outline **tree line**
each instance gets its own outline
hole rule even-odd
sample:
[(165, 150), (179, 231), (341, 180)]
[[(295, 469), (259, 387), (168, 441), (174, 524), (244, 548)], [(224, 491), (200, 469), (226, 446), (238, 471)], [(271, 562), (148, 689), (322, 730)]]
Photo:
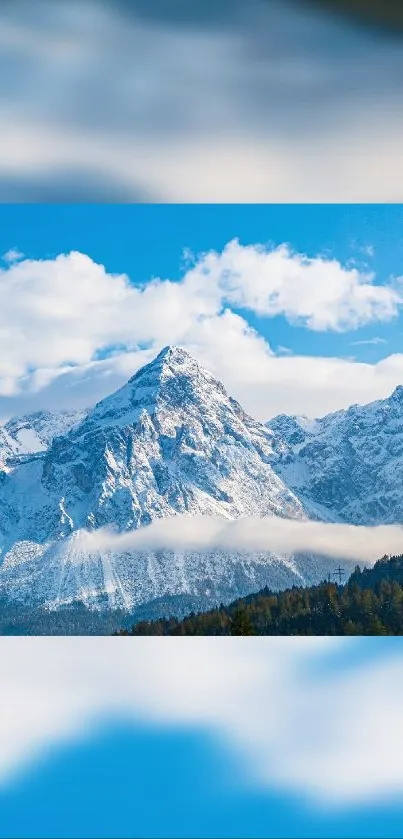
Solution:
[(192, 613), (180, 620), (174, 617), (139, 621), (130, 629), (124, 629), (114, 634), (125, 635), (326, 635), (403, 635), (403, 555), (391, 557), (385, 556), (370, 569), (357, 567), (344, 585), (326, 581), (318, 585), (307, 587), (295, 587), (276, 593), (266, 587), (257, 593), (237, 600), (228, 606), (223, 605), (198, 614)]

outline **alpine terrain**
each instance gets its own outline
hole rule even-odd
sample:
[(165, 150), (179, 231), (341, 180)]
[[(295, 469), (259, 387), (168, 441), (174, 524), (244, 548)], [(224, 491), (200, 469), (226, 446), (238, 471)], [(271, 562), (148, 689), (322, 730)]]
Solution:
[(323, 517), (355, 524), (371, 525), (403, 522), (403, 386), (398, 386), (390, 397), (363, 406), (355, 405), (312, 421), (304, 417), (277, 416), (267, 424), (280, 437), (287, 448), (282, 447), (274, 467), (287, 486), (295, 492), (307, 509), (313, 509)]
[(120, 389), (85, 412), (41, 413), (10, 421), (0, 429), (0, 597), (21, 608), (56, 610), (79, 605), (102, 611), (118, 610), (144, 617), (185, 613), (227, 602), (267, 586), (276, 591), (293, 585), (318, 584), (337, 563), (330, 559), (308, 556), (211, 552), (90, 550), (82, 534), (108, 525), (122, 534), (149, 524), (153, 520), (185, 513), (192, 516), (213, 515), (230, 519), (274, 515), (292, 519), (310, 518), (368, 523), (402, 520), (401, 492), (403, 465), (403, 389), (398, 389), (389, 400), (360, 408), (356, 406), (316, 421), (280, 416), (265, 425), (252, 419), (226, 392), (224, 386), (183, 349), (167, 346), (152, 362), (141, 369)]

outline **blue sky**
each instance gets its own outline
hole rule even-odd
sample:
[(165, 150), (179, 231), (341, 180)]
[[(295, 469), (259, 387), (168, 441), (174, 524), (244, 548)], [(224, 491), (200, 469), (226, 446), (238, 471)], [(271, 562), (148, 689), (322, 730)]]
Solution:
[[(352, 259), (365, 270), (375, 270), (378, 283), (387, 282), (390, 276), (403, 274), (403, 207), (399, 205), (199, 205), (195, 204), (185, 205), (124, 205), (83, 204), (69, 205), (0, 205), (0, 251), (5, 254), (14, 244), (30, 259), (40, 259), (75, 250), (88, 254), (93, 260), (102, 264), (112, 273), (127, 273), (133, 283), (146, 283), (154, 276), (178, 281), (184, 273), (183, 250), (189, 249), (196, 254), (211, 250), (221, 251), (229, 241), (238, 238), (243, 245), (290, 243), (293, 249), (312, 257), (322, 254), (336, 259), (345, 265)], [(402, 320), (362, 327), (354, 336), (325, 333), (316, 334), (290, 327), (284, 317), (267, 320), (247, 313), (248, 320), (276, 346), (283, 345), (297, 352), (318, 354), (347, 353), (365, 360), (375, 360), (385, 354), (385, 347), (362, 345), (351, 348), (351, 340), (365, 340), (378, 335), (388, 341), (388, 351), (400, 351), (403, 332)], [(373, 248), (373, 254), (367, 254), (367, 248)]]
[[(293, 837), (400, 837), (403, 812), (402, 797), (400, 701), (403, 672), (401, 639), (223, 639), (167, 639), (164, 652), (162, 639), (91, 639), (1, 639), (2, 653), (12, 653), (4, 664), (7, 688), (1, 696), (3, 753), (0, 758), (0, 837)], [(88, 703), (103, 708), (104, 714), (91, 719), (84, 709)], [(15, 712), (22, 712), (25, 701), (26, 715), (5, 721), (12, 703)]]
[[(383, 282), (391, 274), (400, 272), (403, 260), (403, 209), (402, 205), (352, 204), (273, 204), (207, 204), (109, 204), (68, 204), (64, 205), (42, 204), (0, 205), (0, 250), (4, 253), (14, 245), (30, 258), (41, 258), (72, 250), (82, 251), (114, 272), (126, 272), (144, 283), (152, 276), (166, 276), (172, 279), (180, 278), (182, 253), (186, 247), (197, 253), (212, 249), (222, 250), (228, 241), (238, 237), (242, 244), (290, 242), (295, 250), (314, 256), (320, 253), (327, 253), (344, 263), (353, 258), (372, 264)], [(369, 246), (375, 250), (372, 258), (361, 252)]]
[[(263, 420), (278, 412), (322, 414), (351, 404), (386, 397), (403, 379), (401, 288), (398, 281), (403, 266), (402, 207), (398, 205), (5, 205), (0, 208), (0, 250), (4, 255), (16, 248), (24, 257), (4, 261), (5, 301), (13, 300), (12, 321), (25, 338), (15, 350), (15, 368), (4, 372), (0, 409), (4, 416), (47, 407), (84, 407), (121, 384), (166, 343), (186, 344), (218, 376), (251, 413)], [(287, 244), (290, 249), (277, 269), (266, 259), (267, 278), (258, 279), (257, 249), (264, 247), (266, 255)], [(55, 356), (63, 332), (49, 329), (55, 323), (50, 301), (57, 308), (75, 310), (76, 324), (67, 316), (64, 324), (66, 348)], [(57, 256), (74, 251), (89, 257), (84, 270), (66, 259), (61, 277)], [(125, 276), (127, 304), (116, 310), (115, 275)], [(183, 254), (192, 251), (200, 276), (197, 287)], [(206, 268), (200, 254), (217, 252), (218, 263)], [(216, 285), (224, 283), (227, 269), (232, 273), (231, 290), (218, 291)], [(101, 297), (97, 265), (104, 266), (105, 286), (103, 303)], [(89, 339), (88, 348), (68, 346), (69, 334), (79, 342)], [(86, 272), (85, 300), (80, 301), (81, 270)], [(4, 303), (4, 336), (10, 328), (10, 316)], [(106, 322), (108, 309), (116, 311), (113, 330)], [(305, 272), (294, 260), (310, 259), (311, 267)], [(276, 277), (269, 302), (265, 291), (274, 273)], [(242, 276), (235, 291), (232, 287), (242, 259)], [(238, 251), (226, 255), (226, 248), (238, 239)], [(113, 356), (107, 368), (92, 362)], [(242, 370), (241, 358), (249, 357), (251, 369)], [(4, 339), (11, 367), (12, 343)], [(219, 346), (214, 324), (220, 324), (222, 342)], [(129, 295), (130, 288), (139, 290), (141, 299)], [(331, 277), (332, 259), (337, 265), (337, 276)], [(289, 271), (299, 273), (290, 286)], [(380, 300), (377, 290), (384, 288), (386, 296)], [(267, 365), (267, 352), (272, 354), (270, 371)], [(302, 378), (308, 383), (304, 393), (301, 387)], [(133, 306), (133, 318), (129, 321), (129, 306)], [(24, 287), (17, 277), (24, 275)], [(225, 346), (232, 348), (225, 358)]]

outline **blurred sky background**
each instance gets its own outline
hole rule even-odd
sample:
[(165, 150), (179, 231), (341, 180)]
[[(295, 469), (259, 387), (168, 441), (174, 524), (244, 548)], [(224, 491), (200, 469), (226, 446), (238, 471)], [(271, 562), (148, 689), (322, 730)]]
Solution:
[(1, 638), (2, 676), (0, 699), (0, 837), (5, 837), (233, 837), (367, 837), (400, 837), (403, 814), (402, 727), (401, 700), (403, 684), (402, 646), (399, 638), (103, 638)]
[(401, 177), (403, 111), (402, 107), (403, 49), (399, 29), (366, 25), (364, 18), (329, 11), (338, 1), (308, 4), (299, 0), (168, 0), (10, 0), (2, 0), (0, 16), (0, 201), (399, 201), (402, 197)]
[[(401, 638), (329, 639), (148, 639), (0, 638), (0, 837), (9, 837), (324, 837), (401, 837), (403, 821), (403, 724), (402, 720), (403, 652)], [(403, 52), (399, 32), (362, 25), (359, 20), (284, 0), (131, 0), (75, 0), (3, 0), (0, 12), (0, 202), (214, 201), (231, 202), (401, 201)], [(33, 258), (67, 245), (70, 233), (46, 245), (46, 232), (53, 220), (38, 213), (35, 232), (42, 226), (41, 252), (35, 253), (28, 234), (12, 241), (2, 220), (4, 250), (19, 246)], [(327, 354), (351, 352), (376, 365), (384, 337), (367, 332), (359, 349), (346, 350), (338, 335), (330, 334)], [(387, 257), (391, 226), (387, 223), (374, 257), (384, 254), (380, 273), (398, 272), (399, 224), (396, 220), (392, 261)], [(310, 223), (322, 232), (315, 242), (310, 224), (300, 225), (296, 243), (309, 249), (326, 243), (319, 211)], [(90, 254), (109, 263), (94, 229)], [(171, 232), (170, 264), (175, 265), (181, 237)], [(399, 331), (388, 333), (392, 354), (399, 352)], [(365, 224), (358, 246), (373, 245)], [(122, 257), (112, 271), (132, 269)], [(307, 351), (315, 357), (314, 333)], [(77, 225), (87, 223), (77, 212)]]

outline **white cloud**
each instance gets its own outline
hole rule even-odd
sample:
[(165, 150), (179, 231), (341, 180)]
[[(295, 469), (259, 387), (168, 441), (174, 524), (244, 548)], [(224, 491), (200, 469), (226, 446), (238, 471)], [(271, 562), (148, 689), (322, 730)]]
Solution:
[(181, 344), (191, 350), (205, 366), (223, 380), (229, 392), (242, 402), (250, 413), (263, 420), (279, 412), (319, 414), (359, 401), (363, 402), (386, 395), (403, 379), (402, 355), (391, 356), (371, 366), (346, 359), (275, 355), (266, 340), (248, 325), (245, 319), (229, 308), (231, 302), (270, 315), (282, 311), (290, 320), (304, 318), (312, 328), (342, 328), (349, 319), (351, 325), (367, 320), (393, 317), (400, 301), (394, 288), (381, 287), (334, 261), (317, 258), (310, 261), (283, 248), (268, 251), (231, 242), (221, 255), (211, 253), (201, 257), (179, 282), (157, 279), (141, 287), (133, 285), (125, 275), (113, 275), (86, 255), (74, 252), (43, 260), (23, 259), (0, 270), (0, 411), (3, 416), (55, 405), (70, 407), (88, 405), (120, 386), (142, 363), (146, 363), (167, 343)]
[[(2, 686), (0, 697), (0, 783), (8, 784), (47, 748), (98, 725), (102, 719), (132, 716), (134, 721), (201, 727), (230, 749), (239, 760), (232, 765), (247, 781), (309, 797), (313, 803), (340, 807), (401, 796), (403, 790), (401, 697), (403, 686), (403, 658), (399, 652), (382, 650), (370, 640), (317, 638), (280, 638), (230, 639), (219, 638), (165, 639), (163, 657), (160, 638), (64, 638), (55, 643), (52, 638), (1, 638)], [(374, 653), (360, 660), (360, 650)]]
[(351, 346), (370, 345), (378, 345), (387, 343), (386, 339), (378, 337), (374, 337), (370, 339), (356, 341), (352, 342)]
[(385, 525), (370, 527), (308, 521), (297, 521), (275, 517), (253, 518), (230, 521), (212, 517), (199, 517), (183, 515), (155, 521), (148, 526), (122, 534), (118, 534), (107, 528), (91, 531), (80, 531), (74, 535), (75, 544), (80, 541), (82, 549), (90, 553), (104, 552), (178, 550), (208, 552), (212, 550), (256, 552), (271, 551), (276, 554), (305, 553), (371, 564), (385, 554), (396, 555), (401, 552), (403, 537), (403, 527), (396, 525)]
[[(23, 260), (0, 271), (0, 371), (2, 391), (6, 393), (18, 388), (18, 380), (30, 370), (53, 369), (64, 368), (68, 365), (84, 365), (90, 363), (97, 351), (117, 344), (132, 350), (142, 342), (169, 343), (187, 334), (198, 318), (215, 315), (220, 305), (218, 292), (213, 287), (212, 294), (197, 287), (197, 283), (174, 283), (167, 281), (156, 281), (139, 290), (130, 284), (127, 277), (108, 274), (105, 269), (83, 254), (73, 252), (46, 260)], [(41, 373), (35, 373), (37, 383)]]
[(335, 259), (326, 259), (319, 256), (312, 258), (294, 252), (286, 245), (269, 249), (259, 245), (242, 246), (236, 239), (227, 244), (222, 253), (210, 252), (200, 259), (193, 270), (194, 274), (213, 281), (219, 287), (228, 303), (267, 316), (283, 315), (292, 323), (302, 324), (313, 330), (320, 331), (328, 330), (343, 331), (357, 328), (369, 322), (390, 320), (397, 315), (403, 300), (397, 288), (375, 285), (373, 275), (363, 275), (355, 268), (345, 268)]
[(1, 258), (2, 260), (7, 263), (13, 263), (18, 261), (24, 257), (23, 253), (17, 249), (10, 248)]

